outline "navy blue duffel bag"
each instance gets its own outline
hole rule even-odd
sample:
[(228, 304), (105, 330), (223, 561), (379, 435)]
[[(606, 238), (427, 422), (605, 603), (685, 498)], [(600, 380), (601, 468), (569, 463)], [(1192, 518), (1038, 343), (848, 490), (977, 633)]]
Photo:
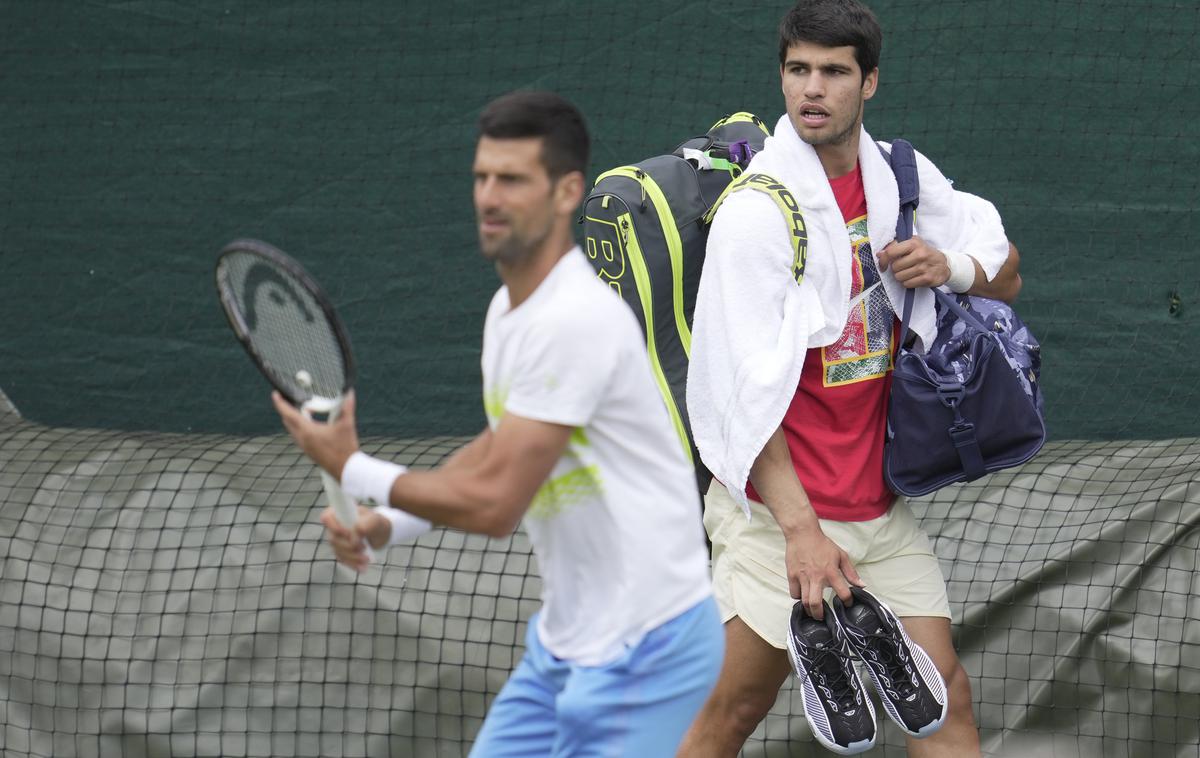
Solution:
[(1036, 339), (1006, 303), (986, 298), (947, 294), (935, 289), (938, 309), (938, 332), (927, 355), (900, 347), (897, 355), (890, 398), (884, 460), (884, 477), (891, 490), (906, 496), (919, 496), (953, 483), (974, 480), (988, 473), (1022, 464), (1038, 453), (1045, 439), (1044, 411), (1040, 385), (1040, 348)]
[[(894, 368), (884, 452), (884, 479), (894, 492), (908, 496), (921, 496), (950, 484), (974, 480), (986, 474), (1026, 462), (1039, 451), (1045, 441), (1044, 406), (1040, 386), (1040, 346), (1028, 328), (1005, 302), (979, 297), (947, 294), (935, 288), (938, 332), (927, 354), (904, 348), (914, 292), (906, 290), (900, 341)], [(896, 139), (889, 157), (900, 188), (901, 216), (897, 226), (897, 240), (912, 236), (912, 218), (919, 193), (912, 145)]]

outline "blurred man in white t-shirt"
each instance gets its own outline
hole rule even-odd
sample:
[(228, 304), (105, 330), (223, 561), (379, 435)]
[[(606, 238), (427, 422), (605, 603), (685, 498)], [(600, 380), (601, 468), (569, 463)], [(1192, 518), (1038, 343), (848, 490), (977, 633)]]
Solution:
[(483, 110), (474, 165), (474, 196), (481, 251), (495, 266), (503, 284), (493, 298), (486, 317), (482, 355), (483, 395), (488, 427), (435, 470), (418, 472), (367, 456), (358, 449), (352, 393), (334, 424), (314, 423), (277, 396), (274, 403), (288, 429), (310, 457), (339, 480), (348, 494), (377, 508), (362, 508), (354, 529), (342, 527), (330, 509), (321, 516), (338, 559), (360, 571), (368, 564), (364, 541), (377, 549), (419, 533), (431, 523), (497, 536), (508, 535), (523, 521), (543, 577), (542, 607), (530, 621), (524, 657), (493, 704), (471, 756), (670, 756), (715, 683), (723, 657), (723, 633), (712, 595), (700, 505), (694, 474), (653, 381), (642, 334), (630, 309), (598, 280), (571, 235), (574, 216), (584, 194), (589, 141), (582, 114), (563, 98), (544, 92), (515, 92), (494, 101)]

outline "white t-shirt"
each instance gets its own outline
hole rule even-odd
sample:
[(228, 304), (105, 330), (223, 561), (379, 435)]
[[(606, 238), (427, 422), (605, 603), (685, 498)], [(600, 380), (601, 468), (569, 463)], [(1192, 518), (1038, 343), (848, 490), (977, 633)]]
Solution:
[(555, 656), (584, 665), (599, 665), (614, 659), (648, 632), (712, 594), (696, 479), (653, 379), (641, 330), (628, 306), (598, 279), (578, 247), (565, 255), (526, 301), (512, 310), (507, 287), (501, 287), (490, 304), (484, 328), (482, 362), (485, 411), (493, 430), (505, 414), (575, 427), (566, 450), (531, 503), (523, 521), (541, 571), (543, 604), (537, 629), (541, 643)]

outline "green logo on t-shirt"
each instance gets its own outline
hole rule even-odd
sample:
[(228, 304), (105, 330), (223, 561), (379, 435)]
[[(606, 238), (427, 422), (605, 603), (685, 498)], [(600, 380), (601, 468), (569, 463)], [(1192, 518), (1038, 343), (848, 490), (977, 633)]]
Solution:
[(548, 480), (539, 490), (531, 502), (527, 515), (533, 518), (544, 519), (554, 518), (569, 508), (591, 499), (599, 498), (603, 494), (598, 465), (593, 464), (575, 469), (563, 475)]

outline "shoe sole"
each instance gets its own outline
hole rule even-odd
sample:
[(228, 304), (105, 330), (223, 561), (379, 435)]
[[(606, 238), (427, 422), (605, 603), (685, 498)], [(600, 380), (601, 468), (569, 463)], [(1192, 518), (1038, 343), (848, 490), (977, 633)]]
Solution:
[[(801, 674), (804, 670), (800, 656), (795, 647), (790, 628), (787, 637), (787, 647), (794, 671), (802, 679), (800, 694), (806, 720), (809, 724), (811, 733), (822, 746), (831, 751), (843, 755), (855, 755), (871, 749), (876, 742), (873, 734), (869, 739), (852, 743), (846, 746), (839, 745), (824, 735), (813, 721), (809, 708), (809, 697), (818, 698), (814, 689), (811, 696), (808, 692), (813, 689), (809, 679)], [(874, 709), (869, 696), (864, 691), (864, 703), (873, 723), (876, 718)], [(818, 709), (824, 712), (823, 708), (818, 706)]]

